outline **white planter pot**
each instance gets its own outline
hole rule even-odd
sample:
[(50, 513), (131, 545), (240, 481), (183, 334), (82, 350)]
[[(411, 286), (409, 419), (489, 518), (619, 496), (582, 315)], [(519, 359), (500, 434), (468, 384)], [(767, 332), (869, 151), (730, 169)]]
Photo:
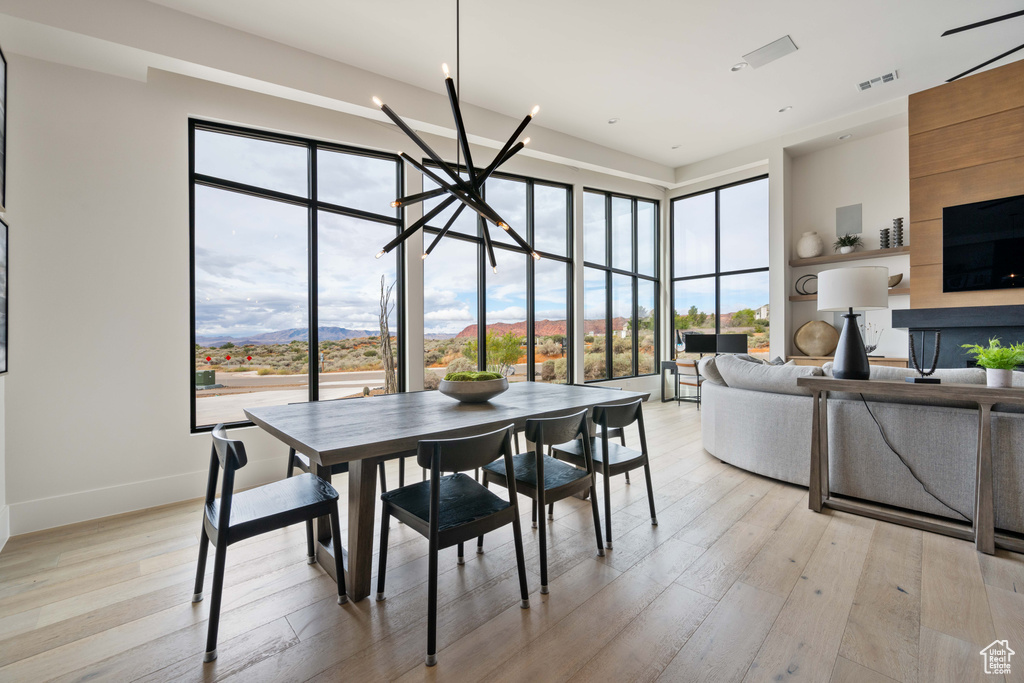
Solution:
[(804, 232), (802, 236), (798, 241), (796, 246), (797, 256), (800, 258), (811, 258), (819, 256), (824, 252), (824, 245), (817, 233), (813, 232)]
[(840, 253), (843, 254), (848, 254), (853, 252), (854, 251), (854, 247), (850, 246), (843, 246), (841, 247), (840, 248)]
[(1008, 388), (1012, 386), (1012, 370), (1004, 369), (998, 369), (986, 368), (987, 387)]

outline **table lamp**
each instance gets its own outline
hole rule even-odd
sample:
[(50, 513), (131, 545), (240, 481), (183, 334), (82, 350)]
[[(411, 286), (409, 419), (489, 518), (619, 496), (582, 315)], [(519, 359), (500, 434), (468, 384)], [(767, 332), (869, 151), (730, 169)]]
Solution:
[(833, 376), (839, 379), (867, 380), (870, 376), (870, 368), (867, 354), (856, 319), (860, 315), (854, 313), (854, 309), (865, 310), (888, 309), (888, 269), (884, 267), (854, 267), (821, 271), (818, 276), (818, 311), (849, 311), (843, 315), (845, 321), (834, 356)]

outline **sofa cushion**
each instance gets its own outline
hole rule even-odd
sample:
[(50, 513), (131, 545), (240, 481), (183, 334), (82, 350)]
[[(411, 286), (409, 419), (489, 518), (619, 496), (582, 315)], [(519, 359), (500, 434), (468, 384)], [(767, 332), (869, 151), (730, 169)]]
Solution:
[(707, 381), (716, 384), (728, 386), (717, 368), (717, 359), (714, 355), (702, 358), (698, 365), (698, 373)]
[(775, 393), (799, 395), (808, 395), (812, 392), (806, 388), (797, 386), (796, 381), (799, 377), (823, 376), (822, 368), (814, 366), (800, 366), (794, 365), (774, 366), (751, 363), (731, 356), (719, 356), (716, 360), (717, 370), (727, 386), (743, 389)]

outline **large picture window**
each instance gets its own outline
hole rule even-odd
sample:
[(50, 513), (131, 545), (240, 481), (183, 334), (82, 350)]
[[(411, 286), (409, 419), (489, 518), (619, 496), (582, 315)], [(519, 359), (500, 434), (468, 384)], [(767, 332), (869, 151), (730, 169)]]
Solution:
[(673, 307), (676, 357), (695, 358), (698, 354), (685, 351), (687, 334), (745, 334), (749, 354), (767, 357), (770, 320), (769, 303), (769, 250), (768, 178), (766, 176), (671, 200)]
[[(489, 224), (497, 270), (492, 270), (483, 239), (484, 222), (474, 213), (465, 209), (424, 262), (424, 384), (427, 389), (435, 388), (447, 371), (487, 369), (505, 373), (510, 381), (571, 382), (570, 354), (571, 228), (571, 187), (520, 176), (496, 174), (487, 180), (483, 190), (486, 201), (543, 256), (535, 261), (502, 230)], [(423, 234), (428, 246), (451, 217), (455, 207), (450, 207), (430, 221)], [(424, 201), (424, 212), (434, 208), (441, 199)], [(436, 188), (429, 178), (424, 178), (424, 191)]]
[(593, 190), (584, 190), (584, 365), (585, 381), (591, 381), (652, 374), (657, 370), (658, 232), (658, 202)]
[[(391, 257), (374, 259), (377, 250), (401, 227), (401, 213), (389, 205), (401, 192), (401, 163), (397, 156), (194, 120), (190, 122), (191, 235), (192, 247), (192, 352), (195, 374), (192, 408), (192, 430), (201, 430), (219, 423), (245, 423), (243, 407), (349, 397), (402, 389), (400, 249)], [(392, 296), (387, 339), (382, 336), (380, 321), (382, 288)]]

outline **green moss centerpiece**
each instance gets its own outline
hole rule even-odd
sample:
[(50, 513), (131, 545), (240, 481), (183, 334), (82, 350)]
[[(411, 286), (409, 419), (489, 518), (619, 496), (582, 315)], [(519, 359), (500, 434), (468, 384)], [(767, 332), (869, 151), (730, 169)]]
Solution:
[(439, 391), (445, 395), (464, 403), (476, 403), (485, 402), (502, 393), (508, 389), (508, 380), (499, 373), (493, 372), (471, 371), (448, 373), (440, 383)]

